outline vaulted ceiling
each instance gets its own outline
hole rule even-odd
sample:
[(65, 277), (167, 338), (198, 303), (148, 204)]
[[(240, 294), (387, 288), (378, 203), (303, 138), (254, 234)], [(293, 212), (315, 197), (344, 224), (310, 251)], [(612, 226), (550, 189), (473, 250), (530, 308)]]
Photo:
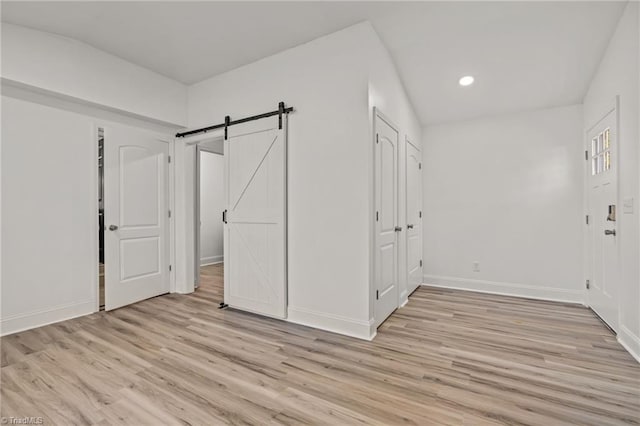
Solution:
[[(627, 2), (537, 2), (255, 2), (10, 2), (2, 1), (2, 21), (25, 26), (73, 38), (186, 84), (194, 83), (365, 20), (370, 21), (391, 53), (409, 96), (423, 124), (462, 120), (517, 111), (577, 103), (581, 101)], [(460, 88), (458, 78), (468, 74), (475, 75), (476, 83), (472, 87)]]

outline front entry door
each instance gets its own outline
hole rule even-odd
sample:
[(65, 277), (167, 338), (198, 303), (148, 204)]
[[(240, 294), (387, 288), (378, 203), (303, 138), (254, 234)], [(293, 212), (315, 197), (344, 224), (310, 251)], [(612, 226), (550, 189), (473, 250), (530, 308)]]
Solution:
[(407, 255), (408, 283), (407, 281), (408, 292), (411, 293), (422, 283), (423, 276), (422, 253), (422, 186), (421, 151), (407, 140), (406, 147), (406, 190), (407, 194), (406, 198), (407, 232)]
[(169, 292), (168, 234), (168, 143), (159, 139), (159, 135), (129, 127), (112, 126), (105, 128), (104, 137), (105, 255), (105, 309), (109, 310)]
[(375, 145), (375, 207), (376, 211), (375, 224), (375, 294), (374, 307), (375, 325), (379, 326), (398, 306), (399, 301), (398, 270), (398, 235), (401, 230), (398, 224), (398, 145), (399, 135), (397, 130), (376, 110), (375, 123), (376, 136)]
[(617, 331), (618, 323), (618, 250), (619, 236), (617, 236), (619, 215), (621, 213), (617, 207), (617, 151), (616, 110), (614, 109), (603, 118), (588, 134), (587, 148), (589, 164), (588, 171), (589, 244), (590, 282), (588, 297), (590, 307), (613, 329)]
[(283, 124), (280, 130), (278, 117), (271, 117), (228, 127), (228, 137), (224, 145), (226, 200), (224, 243), (225, 262), (224, 275), (224, 301), (231, 307), (277, 318), (285, 318), (287, 313), (286, 238), (286, 155), (287, 149), (286, 116), (282, 116)]

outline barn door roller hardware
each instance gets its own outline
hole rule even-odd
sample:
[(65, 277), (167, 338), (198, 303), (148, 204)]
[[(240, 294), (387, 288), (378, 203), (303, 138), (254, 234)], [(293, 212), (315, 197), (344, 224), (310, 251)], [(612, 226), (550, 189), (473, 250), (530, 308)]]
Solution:
[(229, 116), (226, 116), (224, 123), (219, 124), (188, 131), (176, 133), (175, 137), (180, 138), (208, 132), (217, 129), (224, 128), (225, 132), (225, 139), (228, 139), (228, 127), (243, 123), (277, 115), (279, 119), (278, 121), (279, 129), (282, 129), (282, 116), (293, 111), (293, 107), (286, 107), (285, 102), (280, 102), (277, 110), (272, 111), (265, 113), (235, 120), (231, 120)]

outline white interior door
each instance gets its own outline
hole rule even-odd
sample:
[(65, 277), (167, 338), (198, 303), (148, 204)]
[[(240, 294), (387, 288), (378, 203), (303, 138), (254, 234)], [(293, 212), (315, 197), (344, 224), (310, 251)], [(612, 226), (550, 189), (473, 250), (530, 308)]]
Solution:
[(224, 149), (225, 156), (226, 220), (224, 235), (225, 266), (224, 271), (224, 302), (231, 307), (277, 318), (285, 318), (287, 310), (286, 241), (286, 116), (283, 116), (283, 129), (278, 129), (278, 117), (271, 117), (229, 127)]
[(602, 119), (588, 134), (587, 156), (589, 161), (588, 174), (589, 244), (590, 282), (588, 297), (590, 307), (613, 329), (617, 331), (618, 323), (618, 254), (617, 217), (620, 212), (617, 209), (617, 147), (616, 110), (613, 110)]
[(408, 274), (407, 285), (409, 293), (413, 292), (422, 282), (423, 275), (422, 254), (422, 184), (421, 151), (407, 140), (406, 147), (406, 188), (407, 194), (406, 198), (407, 232), (407, 266)]
[(398, 272), (398, 234), (401, 230), (398, 223), (398, 131), (386, 119), (376, 112), (375, 123), (376, 136), (375, 147), (375, 205), (376, 211), (375, 234), (375, 298), (374, 311), (376, 326), (380, 325), (398, 306), (399, 299)]
[(168, 143), (159, 139), (158, 135), (134, 128), (114, 126), (105, 129), (104, 155), (105, 255), (105, 309), (109, 310), (169, 292), (169, 280), (168, 247), (169, 239), (168, 214)]

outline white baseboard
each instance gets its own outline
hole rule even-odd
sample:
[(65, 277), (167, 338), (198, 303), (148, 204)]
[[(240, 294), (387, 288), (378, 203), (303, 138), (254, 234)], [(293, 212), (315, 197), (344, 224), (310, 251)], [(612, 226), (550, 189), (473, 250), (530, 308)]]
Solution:
[(570, 290), (516, 283), (500, 282), (441, 276), (429, 275), (424, 275), (423, 279), (424, 285), (436, 287), (456, 289), (501, 295), (543, 300), (584, 304), (584, 295), (582, 290)]
[(407, 290), (405, 290), (401, 293), (400, 297), (399, 306), (400, 308), (405, 306), (408, 302), (408, 298), (409, 294)]
[(294, 323), (316, 328), (335, 333), (370, 341), (376, 336), (376, 329), (373, 324), (373, 320), (363, 321), (345, 317), (317, 312), (301, 308), (297, 308), (288, 306), (288, 321)]
[(214, 256), (201, 258), (200, 265), (202, 266), (206, 266), (214, 264), (222, 263), (224, 260), (224, 256), (222, 255), (216, 255), (218, 256)]
[(96, 311), (96, 303), (94, 299), (76, 302), (32, 312), (12, 316), (0, 320), (0, 335), (3, 336), (38, 327), (90, 314)]
[(635, 335), (628, 329), (623, 325), (619, 327), (619, 331), (617, 337), (618, 342), (640, 363), (640, 337)]

